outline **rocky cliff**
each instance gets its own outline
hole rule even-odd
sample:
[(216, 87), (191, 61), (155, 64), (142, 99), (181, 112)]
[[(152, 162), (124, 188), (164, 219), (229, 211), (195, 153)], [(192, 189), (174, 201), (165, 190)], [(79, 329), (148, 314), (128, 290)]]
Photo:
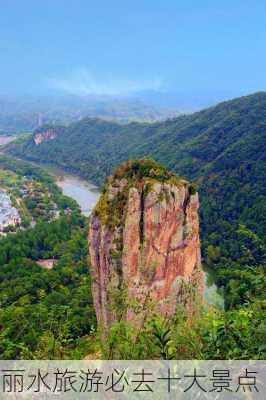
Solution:
[(192, 185), (172, 174), (151, 160), (130, 161), (117, 169), (114, 175), (108, 178), (101, 196), (91, 216), (89, 230), (89, 245), (92, 268), (92, 290), (98, 322), (105, 330), (114, 322), (122, 318), (139, 322), (143, 321), (147, 312), (156, 312), (169, 317), (173, 316), (179, 303), (189, 305), (196, 294), (200, 294), (202, 286), (202, 276), (200, 252), (198, 213), (199, 202), (198, 195)]
[(59, 130), (54, 127), (49, 127), (45, 128), (45, 127), (40, 130), (35, 132), (33, 139), (36, 146), (40, 145), (43, 142), (53, 140), (58, 136), (59, 132)]

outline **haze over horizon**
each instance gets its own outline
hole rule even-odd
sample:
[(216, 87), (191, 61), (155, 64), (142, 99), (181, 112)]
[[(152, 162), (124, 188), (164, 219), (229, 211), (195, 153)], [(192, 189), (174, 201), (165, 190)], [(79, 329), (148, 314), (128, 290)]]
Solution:
[(195, 95), (220, 100), (266, 89), (266, 56), (260, 51), (266, 41), (265, 8), (262, 1), (226, 1), (221, 2), (204, 0), (196, 4), (191, 0), (183, 1), (167, 0), (154, 2), (150, 0), (137, 0), (133, 3), (120, 0), (91, 2), (83, 0), (56, 1), (48, 0), (44, 3), (28, 0), (24, 2), (16, 0), (1, 5), (0, 26), (0, 49), (3, 56), (3, 61), (0, 66), (0, 95), (92, 95), (123, 96), (139, 94), (152, 97), (154, 93), (168, 93), (186, 97)]

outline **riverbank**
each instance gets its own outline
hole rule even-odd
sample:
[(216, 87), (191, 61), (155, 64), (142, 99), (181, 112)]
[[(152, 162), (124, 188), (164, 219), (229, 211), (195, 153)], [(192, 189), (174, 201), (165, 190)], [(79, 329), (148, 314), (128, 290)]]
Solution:
[[(58, 187), (60, 187), (65, 195), (74, 199), (79, 205), (83, 214), (88, 217), (96, 204), (100, 193), (99, 188), (95, 185), (82, 178), (67, 171), (61, 168), (51, 164), (41, 163), (37, 163), (33, 161), (27, 160), (22, 160), (41, 168), (51, 175), (53, 176)], [(20, 160), (19, 158), (16, 159)]]

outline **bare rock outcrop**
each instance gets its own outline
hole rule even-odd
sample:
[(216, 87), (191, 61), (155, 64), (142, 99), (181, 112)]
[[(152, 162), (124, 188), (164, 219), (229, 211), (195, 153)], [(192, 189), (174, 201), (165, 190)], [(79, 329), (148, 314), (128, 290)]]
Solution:
[(202, 289), (202, 277), (199, 233), (198, 210), (199, 204), (198, 195), (193, 186), (186, 181), (177, 177), (151, 160), (130, 161), (119, 167), (113, 176), (108, 178), (103, 192), (90, 218), (89, 235), (89, 245), (92, 268), (92, 290), (98, 323), (105, 331), (114, 322), (122, 318), (139, 323), (143, 322), (147, 313), (155, 312), (168, 317), (175, 315), (178, 304), (191, 305), (196, 293), (200, 297)]
[(53, 140), (58, 136), (59, 130), (55, 128), (57, 127), (48, 127), (50, 128), (45, 128), (39, 131), (36, 131), (33, 138), (35, 145), (37, 146), (44, 142)]

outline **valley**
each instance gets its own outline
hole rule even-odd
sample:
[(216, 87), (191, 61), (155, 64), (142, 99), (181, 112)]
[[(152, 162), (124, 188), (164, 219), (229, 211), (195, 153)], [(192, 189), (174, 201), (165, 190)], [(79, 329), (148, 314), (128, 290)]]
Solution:
[[(80, 207), (82, 214), (87, 217), (91, 214), (92, 210), (96, 204), (100, 194), (99, 188), (91, 183), (75, 175), (72, 175), (65, 171), (55, 166), (40, 163), (39, 166), (53, 176), (57, 185), (62, 190), (63, 194), (75, 200)], [(211, 271), (205, 268), (204, 271), (204, 297), (207, 305), (214, 305), (220, 308), (224, 308), (224, 302), (223, 297), (214, 281)], [(40, 261), (38, 265), (45, 265), (45, 261)], [(51, 262), (48, 259), (47, 263), (50, 267)], [(39, 165), (35, 163), (36, 166)]]
[[(265, 155), (263, 150), (265, 142), (265, 93), (257, 94), (234, 100), (194, 114), (151, 124), (132, 123), (127, 125), (87, 118), (68, 127), (42, 126), (34, 134), (4, 145), (0, 160), (0, 167), (4, 172), (6, 182), (15, 179), (21, 181), (16, 190), (26, 190), (25, 184), (33, 187), (21, 194), (30, 217), (36, 224), (9, 233), (0, 241), (0, 281), (2, 308), (0, 319), (5, 346), (0, 349), (1, 357), (24, 357), (55, 358), (82, 357), (96, 353), (102, 358), (158, 358), (163, 350), (154, 338), (166, 332), (170, 338), (166, 356), (178, 358), (263, 358), (265, 350), (262, 345), (264, 332), (265, 256)], [(94, 308), (97, 290), (91, 291), (94, 268), (105, 271), (105, 259), (115, 268), (116, 280), (121, 279), (121, 267), (131, 256), (133, 275), (136, 268), (140, 268), (141, 279), (138, 283), (139, 288), (154, 287), (153, 298), (160, 298), (164, 309), (164, 295), (171, 297), (177, 294), (168, 288), (174, 277), (165, 267), (164, 273), (155, 267), (163, 254), (171, 253), (177, 262), (170, 261), (170, 268), (184, 275), (189, 281), (196, 279), (195, 274), (189, 275), (191, 266), (186, 250), (191, 256), (198, 247), (197, 224), (187, 223), (187, 214), (191, 219), (190, 198), (199, 190), (199, 227), (205, 286), (204, 302), (208, 305), (189, 317), (183, 304), (187, 282), (183, 282), (178, 290), (181, 299), (178, 314), (171, 324), (149, 309), (145, 309), (145, 321), (137, 333), (130, 321), (117, 311), (113, 327), (108, 319), (108, 338), (101, 344)], [(132, 216), (136, 210), (127, 196), (132, 188), (139, 193), (140, 208), (136, 218), (126, 219), (126, 211), (131, 203)], [(27, 304), (23, 311), (28, 338), (17, 334), (18, 328), (11, 315), (21, 312), (20, 305)], [(93, 227), (89, 242), (96, 245), (89, 250), (96, 253), (93, 265), (88, 257), (88, 218), (94, 208)], [(162, 205), (145, 209), (145, 195), (148, 202), (151, 182), (159, 192), (155, 200)], [(145, 252), (155, 269), (145, 274), (137, 264)], [(117, 298), (115, 294), (128, 285), (134, 296), (136, 292), (129, 281), (115, 288), (109, 307), (123, 298), (123, 292)], [(167, 278), (161, 282), (163, 290), (156, 292), (157, 282), (149, 281), (155, 270), (158, 277), (165, 273)], [(54, 325), (37, 324), (39, 311)], [(167, 215), (179, 215), (176, 223), (174, 217), (162, 224), (165, 206)], [(178, 200), (182, 198), (180, 186), (189, 187), (183, 203)], [(129, 169), (117, 165), (128, 158), (132, 159)], [(107, 318), (113, 308), (99, 311)], [(61, 312), (64, 320), (56, 320), (54, 312)], [(101, 295), (108, 296), (109, 288), (104, 286)], [(167, 184), (176, 185), (180, 193), (175, 189), (165, 188)], [(28, 309), (35, 317), (29, 324)], [(123, 233), (124, 223), (133, 227)], [(159, 255), (161, 245), (165, 246), (160, 256), (155, 255), (154, 247)], [(24, 291), (21, 285), (27, 278), (28, 282)], [(142, 345), (148, 341), (152, 344), (149, 349)], [(146, 229), (151, 229), (150, 235), (145, 236)], [(105, 232), (100, 243), (97, 237)], [(10, 287), (20, 288), (15, 293)], [(115, 177), (105, 179), (113, 172)], [(161, 225), (152, 225), (159, 219)], [(24, 342), (22, 350), (18, 340)], [(193, 213), (192, 222), (198, 218)], [(158, 231), (159, 244), (154, 229)], [(97, 219), (100, 214), (102, 226)], [(24, 200), (30, 194), (33, 198)], [(163, 239), (169, 234), (169, 241)], [(142, 301), (142, 307), (149, 307)], [(136, 233), (139, 228), (140, 238)]]

